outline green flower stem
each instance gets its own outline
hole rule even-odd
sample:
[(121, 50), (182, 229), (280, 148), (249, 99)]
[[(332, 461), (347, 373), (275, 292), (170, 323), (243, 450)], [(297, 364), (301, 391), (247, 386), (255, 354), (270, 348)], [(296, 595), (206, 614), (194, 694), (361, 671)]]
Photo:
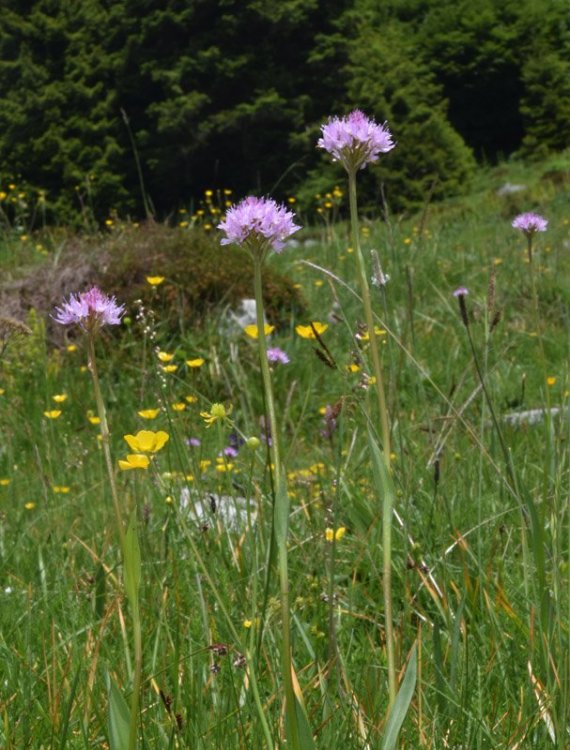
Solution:
[[(359, 238), (358, 212), (356, 182), (356, 171), (351, 169), (348, 173), (349, 179), (349, 197), (352, 243), (357, 260), (359, 279), (372, 360), (381, 426), (383, 449), (383, 459), (389, 472), (390, 470), (390, 431), (377, 338), (375, 331), (373, 314), (367, 274)], [(395, 701), (397, 690), (395, 643), (393, 623), (392, 588), (392, 506), (387, 507), (387, 498), (383, 498), (383, 584), (386, 642), (388, 668), (389, 712)]]
[[(88, 343), (88, 364), (92, 377), (97, 411), (100, 422), (100, 430), (103, 450), (109, 481), (124, 563), (126, 556), (126, 537), (116, 483), (110, 448), (110, 436), (105, 407), (101, 391), (96, 362), (94, 333), (90, 332), (87, 337)], [(137, 744), (137, 731), (140, 696), (142, 677), (142, 640), (140, 614), (137, 589), (136, 596), (130, 598), (134, 647), (134, 665), (133, 686), (130, 710), (129, 750), (136, 750)]]
[(136, 603), (131, 602), (131, 611), (133, 630), (134, 652), (134, 667), (133, 684), (131, 700), (130, 713), (129, 745), (127, 750), (136, 750), (137, 744), (139, 709), (142, 678), (142, 664), (143, 660), (142, 649), (142, 636), (139, 603), (137, 594)]
[(279, 431), (277, 423), (273, 390), (267, 355), (267, 345), (265, 329), (262, 277), (263, 256), (259, 257), (252, 253), (254, 265), (254, 286), (260, 362), (267, 416), (269, 421), (269, 435), (271, 439), (270, 456), (273, 467), (274, 495), (274, 517), (273, 524), (278, 555), (278, 566), (280, 581), (280, 591), (282, 622), (282, 666), (285, 688), (287, 733), (290, 747), (296, 750), (300, 749), (299, 731), (297, 719), (296, 700), (293, 687), (292, 672), (291, 638), (287, 540), (289, 509), (289, 499), (281, 462)]
[(114, 469), (110, 449), (110, 436), (104, 403), (101, 391), (96, 362), (94, 333), (89, 333), (87, 337), (88, 345), (88, 365), (92, 378), (97, 412), (100, 422), (100, 431), (102, 442), (102, 446), (111, 492), (112, 498), (121, 545), (121, 549), (124, 549), (125, 533), (124, 524), (121, 511), (115, 479)]
[(389, 421), (383, 383), (383, 377), (380, 360), (377, 335), (376, 337), (367, 273), (360, 244), (359, 233), (356, 183), (356, 173), (352, 170), (349, 174), (349, 196), (352, 244), (357, 260), (360, 287), (369, 339), (373, 370), (376, 381), (375, 385), (378, 401), (384, 457), (388, 468), (390, 467), (390, 455), (391, 451)]

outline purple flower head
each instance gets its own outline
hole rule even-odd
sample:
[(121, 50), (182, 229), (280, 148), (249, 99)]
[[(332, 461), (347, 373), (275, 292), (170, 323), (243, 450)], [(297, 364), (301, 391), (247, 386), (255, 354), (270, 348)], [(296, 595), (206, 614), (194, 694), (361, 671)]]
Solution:
[(86, 331), (94, 332), (104, 325), (115, 325), (120, 324), (121, 318), (125, 311), (124, 305), (118, 305), (115, 297), (108, 297), (96, 286), (85, 292), (70, 296), (69, 300), (55, 309), (54, 320), (63, 325), (79, 324)]
[(234, 458), (238, 456), (238, 449), (233, 446), (229, 446), (225, 447), (223, 451), (223, 455), (229, 458)]
[(278, 204), (272, 199), (249, 196), (228, 210), (224, 219), (217, 227), (227, 235), (221, 241), (222, 245), (233, 244), (243, 245), (253, 249), (259, 248), (263, 250), (271, 246), (277, 253), (283, 249), (286, 239), (301, 228), (294, 224), (294, 214), (283, 206)]
[(267, 349), (267, 358), (270, 363), (277, 364), (289, 364), (290, 360), (287, 354), (283, 350), (278, 347), (273, 347)]
[(469, 290), (465, 287), (461, 286), (454, 291), (453, 294), (456, 298), (459, 297), (467, 296), (469, 294)]
[(193, 437), (191, 437), (186, 440), (187, 445), (191, 447), (198, 447), (202, 444), (201, 443), (200, 439)]
[(513, 220), (512, 225), (513, 228), (521, 230), (527, 237), (539, 232), (547, 231), (548, 221), (539, 215), (531, 212), (527, 212), (519, 215)]
[(334, 161), (340, 161), (347, 171), (351, 171), (364, 168), (367, 164), (377, 161), (380, 153), (386, 153), (396, 146), (386, 123), (379, 125), (372, 119), (367, 118), (360, 110), (355, 110), (343, 118), (333, 117), (321, 127), (322, 137), (318, 140), (317, 147), (324, 149), (332, 155)]

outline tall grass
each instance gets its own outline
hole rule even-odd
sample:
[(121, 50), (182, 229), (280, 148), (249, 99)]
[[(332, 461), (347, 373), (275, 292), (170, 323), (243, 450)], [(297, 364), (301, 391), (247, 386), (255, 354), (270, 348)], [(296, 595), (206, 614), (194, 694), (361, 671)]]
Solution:
[[(392, 568), (394, 636), (399, 689), (411, 702), (399, 733), (387, 723), (389, 697), (382, 581), (383, 529), (362, 406), (369, 396), (358, 284), (347, 224), (335, 222), (321, 242), (288, 249), (270, 263), (300, 284), (308, 306), (305, 318), (289, 318), (269, 338), (289, 354), (290, 365), (275, 365), (272, 375), (290, 507), (288, 554), (292, 653), (296, 694), (303, 702), (317, 748), (565, 748), (569, 744), (570, 672), (570, 529), (568, 445), (569, 252), (568, 184), (553, 188), (529, 171), (510, 180), (528, 179), (534, 207), (550, 220), (549, 232), (536, 239), (533, 255), (541, 337), (524, 243), (509, 221), (526, 203), (499, 204), (494, 188), (511, 175), (489, 173), (474, 196), (429, 209), (424, 219), (366, 223), (359, 231), (365, 259), (376, 248), (390, 281), (374, 305), (392, 434), (394, 497)], [(280, 589), (270, 561), (271, 496), (261, 375), (253, 341), (213, 316), (203, 328), (176, 333), (160, 319), (158, 299), (175, 280), (167, 278), (158, 290), (155, 315), (131, 313), (132, 323), (97, 340), (97, 358), (119, 494), (137, 511), (141, 564), (140, 606), (143, 670), (139, 723), (141, 748), (252, 748), (283, 745)], [(98, 429), (84, 343), (74, 350), (52, 345), (40, 316), (31, 316), (27, 332), (2, 324), (4, 347), (0, 368), (0, 601), (0, 746), (8, 748), (89, 748), (109, 746), (107, 685), (132, 685), (128, 603), (125, 597), (113, 506)], [(122, 436), (144, 428), (166, 430), (171, 438), (146, 471), (118, 472), (116, 463), (128, 450)], [(471, 343), (451, 292), (467, 285)], [(229, 418), (207, 428), (202, 416), (216, 402), (233, 406)], [(322, 340), (298, 337), (295, 325), (328, 321)], [(490, 332), (488, 280), (494, 268), (494, 308), (502, 317)], [(174, 354), (175, 372), (166, 372), (156, 350)], [(138, 411), (158, 408), (155, 419), (143, 419)], [(402, 677), (415, 671), (415, 692)], [(524, 416), (548, 406), (558, 412)], [(204, 358), (203, 366), (187, 366), (192, 358)]]

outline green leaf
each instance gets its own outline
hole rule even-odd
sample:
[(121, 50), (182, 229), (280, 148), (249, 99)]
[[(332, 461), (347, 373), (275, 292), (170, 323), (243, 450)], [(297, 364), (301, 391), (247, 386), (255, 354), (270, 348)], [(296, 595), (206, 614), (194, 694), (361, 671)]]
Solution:
[(111, 676), (107, 673), (108, 694), (109, 700), (108, 727), (109, 734), (110, 750), (126, 750), (129, 745), (130, 712), (126, 702), (119, 689)]
[(296, 708), (297, 725), (300, 750), (315, 750), (315, 746), (310, 725), (304, 707), (300, 701), (296, 698), (295, 702)]
[(140, 550), (136, 528), (136, 511), (132, 512), (125, 537), (124, 546), (124, 576), (126, 593), (130, 604), (133, 609), (138, 608), (138, 596), (141, 574), (141, 563)]
[(405, 675), (388, 719), (382, 744), (382, 750), (395, 750), (400, 730), (408, 711), (415, 688), (417, 672), (417, 646), (415, 643), (407, 666)]

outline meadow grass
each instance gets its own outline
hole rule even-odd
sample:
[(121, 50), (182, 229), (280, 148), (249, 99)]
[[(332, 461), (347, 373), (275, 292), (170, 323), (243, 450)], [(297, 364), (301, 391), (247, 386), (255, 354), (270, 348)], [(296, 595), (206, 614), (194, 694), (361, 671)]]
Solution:
[[(293, 662), (317, 748), (566, 748), (570, 742), (570, 578), (570, 528), (568, 446), (569, 164), (563, 163), (567, 181), (539, 179), (545, 171), (514, 164), (485, 174), (471, 196), (431, 207), (410, 220), (366, 221), (360, 228), (364, 257), (376, 248), (389, 284), (372, 290), (392, 432), (392, 468), (395, 493), (392, 568), (395, 644), (400, 683), (411, 652), (417, 653), (415, 691), (396, 746), (388, 743), (386, 727), (389, 700), (383, 600), (382, 518), (367, 441), (367, 401), (372, 398), (362, 311), (348, 225), (338, 222), (306, 232), (270, 264), (302, 286), (308, 315), (289, 319), (268, 340), (288, 352), (290, 364), (274, 366), (273, 380), (291, 508), (288, 550)], [(144, 663), (140, 724), (140, 748), (253, 748), (284, 745), (279, 583), (271, 551), (271, 484), (267, 466), (263, 393), (255, 341), (222, 325), (223, 312), (177, 335), (148, 309), (129, 311), (132, 323), (98, 338), (97, 354), (115, 462), (130, 452), (122, 436), (142, 429), (165, 430), (171, 438), (146, 471), (116, 472), (120, 496), (138, 514), (142, 567), (140, 598)], [(40, 316), (28, 317), (29, 334), (10, 329), (0, 365), (0, 600), (0, 747), (5, 748), (107, 748), (109, 678), (128, 699), (133, 677), (128, 605), (122, 584), (121, 558), (84, 345), (53, 347)], [(509, 226), (512, 217), (526, 208), (538, 208), (551, 224), (535, 241), (539, 319), (534, 308), (524, 237)], [(470, 289), (466, 302), (481, 381), (453, 291), (462, 284)], [(294, 327), (314, 321), (329, 323), (320, 340), (300, 338)], [(232, 407), (228, 417), (207, 427), (203, 416), (216, 401)], [(7, 269), (17, 270), (17, 241), (8, 237), (0, 246)], [(495, 189), (506, 181), (527, 183), (527, 191), (499, 200)], [(532, 420), (506, 416), (549, 406), (561, 411)], [(156, 350), (173, 354), (176, 371), (168, 373)], [(157, 302), (173, 280), (166, 279), (155, 291)], [(137, 414), (144, 409), (160, 410), (151, 421)], [(223, 455), (230, 444), (239, 448), (236, 456)], [(202, 366), (188, 367), (191, 358), (204, 358)]]

